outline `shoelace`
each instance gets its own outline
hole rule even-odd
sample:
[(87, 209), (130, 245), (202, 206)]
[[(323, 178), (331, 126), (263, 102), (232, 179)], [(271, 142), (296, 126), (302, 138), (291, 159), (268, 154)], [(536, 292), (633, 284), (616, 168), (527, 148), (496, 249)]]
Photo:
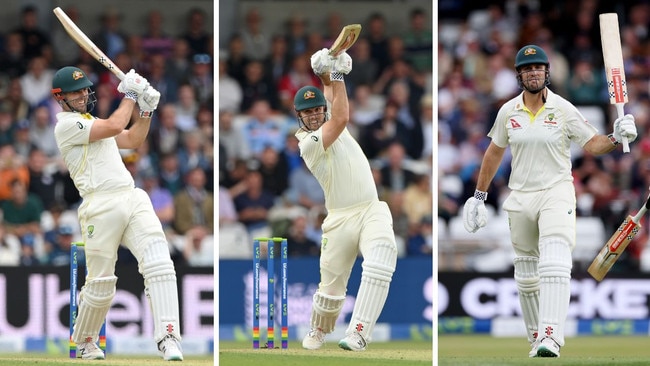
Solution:
[(167, 351), (168, 345), (169, 344), (170, 344), (175, 348), (179, 348), (174, 337), (170, 335), (168, 335), (160, 341), (159, 345), (159, 349), (163, 352)]
[(91, 353), (99, 349), (95, 343), (88, 343), (85, 347), (81, 348), (81, 354), (83, 355), (87, 353)]
[(360, 335), (358, 335), (358, 339), (357, 341), (359, 346), (361, 347), (365, 347), (366, 343), (364, 338)]
[(315, 338), (322, 342), (324, 338), (323, 333), (316, 330), (311, 330), (310, 333), (310, 337)]

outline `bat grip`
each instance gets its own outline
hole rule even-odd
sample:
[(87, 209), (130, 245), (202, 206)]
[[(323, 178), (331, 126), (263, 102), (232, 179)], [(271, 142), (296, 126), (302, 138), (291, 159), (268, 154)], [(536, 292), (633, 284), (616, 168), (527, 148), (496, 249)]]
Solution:
[(631, 220), (637, 224), (638, 224), (643, 216), (647, 212), (650, 207), (650, 194), (647, 198), (645, 203), (640, 209), (637, 213)]
[[(629, 145), (628, 138), (624, 136), (622, 136), (622, 140), (623, 150), (624, 153), (629, 153), (630, 151)], [(614, 106), (616, 106), (617, 114), (618, 114), (618, 118), (622, 118), (624, 115), (624, 106), (622, 103), (618, 103)]]
[(628, 153), (630, 152), (629, 143), (627, 137), (622, 137), (623, 151), (624, 153)]

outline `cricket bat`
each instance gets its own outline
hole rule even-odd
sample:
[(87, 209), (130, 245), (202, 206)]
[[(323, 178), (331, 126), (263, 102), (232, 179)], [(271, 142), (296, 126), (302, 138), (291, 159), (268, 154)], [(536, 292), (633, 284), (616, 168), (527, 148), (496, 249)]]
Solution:
[(115, 65), (113, 61), (108, 58), (88, 37), (67, 15), (59, 6), (52, 10), (70, 37), (83, 49), (90, 54), (93, 58), (99, 62), (107, 69), (115, 75), (121, 80), (124, 80), (124, 73)]
[[(624, 104), (628, 102), (628, 97), (623, 58), (621, 40), (619, 29), (618, 17), (616, 13), (603, 13), (599, 14), (601, 41), (610, 104), (615, 105), (617, 112), (619, 118), (624, 116)], [(630, 152), (627, 137), (622, 137), (623, 150), (625, 153)]]
[(332, 44), (329, 49), (330, 56), (336, 57), (350, 48), (357, 40), (360, 34), (362, 28), (360, 24), (351, 24), (343, 27), (336, 40)]
[[(329, 55), (333, 57), (337, 57), (342, 53), (346, 51), (358, 40), (362, 27), (360, 24), (350, 24), (343, 27), (341, 31), (335, 40), (332, 44), (329, 49)], [(329, 74), (319, 75), (324, 85), (330, 85), (331, 82), (329, 72)]]
[(647, 200), (635, 216), (629, 215), (621, 224), (617, 230), (610, 238), (588, 268), (588, 273), (598, 281), (601, 281), (609, 271), (620, 255), (630, 243), (641, 228), (640, 220), (650, 207), (650, 195)]

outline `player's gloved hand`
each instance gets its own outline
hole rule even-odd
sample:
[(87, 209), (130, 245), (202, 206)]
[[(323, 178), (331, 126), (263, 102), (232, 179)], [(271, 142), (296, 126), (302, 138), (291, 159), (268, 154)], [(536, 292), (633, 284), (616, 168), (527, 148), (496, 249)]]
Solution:
[(637, 137), (637, 129), (636, 129), (634, 116), (630, 114), (627, 114), (615, 120), (614, 125), (614, 138), (620, 142), (624, 137), (628, 139), (628, 142), (633, 142)]
[(145, 117), (150, 118), (157, 107), (159, 103), (160, 97), (160, 93), (156, 89), (150, 86), (145, 89), (143, 93), (138, 96), (137, 102), (140, 108), (140, 117)]
[(311, 57), (311, 66), (313, 70), (316, 75), (320, 75), (329, 73), (332, 69), (332, 65), (333, 61), (329, 55), (329, 51), (326, 47), (314, 53)]
[(463, 221), (465, 229), (469, 232), (474, 233), (479, 229), (487, 225), (488, 218), (487, 217), (487, 210), (484, 203), (488, 193), (476, 190), (474, 197), (470, 197), (465, 203), (463, 211)]
[(132, 69), (131, 69), (125, 76), (118, 86), (117, 90), (122, 93), (126, 93), (130, 92), (134, 93), (138, 96), (143, 93), (145, 89), (149, 86), (149, 82), (145, 78), (138, 74)]
[(340, 73), (347, 75), (352, 69), (352, 59), (347, 52), (344, 52), (334, 59), (334, 63), (332, 66), (332, 71)]

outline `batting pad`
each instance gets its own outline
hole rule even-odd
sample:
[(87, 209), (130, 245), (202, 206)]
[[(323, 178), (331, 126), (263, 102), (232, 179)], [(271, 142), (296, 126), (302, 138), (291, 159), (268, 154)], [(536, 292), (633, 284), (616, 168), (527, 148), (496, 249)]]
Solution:
[(333, 296), (318, 292), (316, 292), (313, 297), (313, 304), (311, 318), (311, 328), (320, 328), (325, 333), (331, 333), (334, 329), (335, 323), (343, 307), (345, 296)]
[(160, 342), (164, 337), (170, 334), (181, 340), (179, 318), (179, 305), (176, 276), (175, 270), (169, 254), (167, 242), (163, 240), (157, 239), (152, 241), (145, 250), (141, 266), (145, 287), (145, 293), (149, 301), (154, 322), (154, 339), (156, 343)]
[(75, 343), (90, 342), (97, 342), (100, 329), (105, 320), (116, 291), (117, 276), (110, 276), (108, 277), (101, 277), (90, 280), (86, 283), (80, 292), (79, 305), (79, 312), (74, 327), (72, 338)]
[(569, 243), (559, 238), (549, 238), (541, 241), (539, 245), (540, 249), (539, 274), (540, 274), (540, 293), (539, 328), (540, 336), (548, 336), (554, 339), (560, 346), (564, 346), (564, 330), (570, 299), (570, 285), (572, 262), (572, 257)]
[(540, 278), (538, 270), (538, 257), (521, 256), (514, 259), (514, 278), (517, 286), (519, 299), (529, 342), (534, 342), (537, 336), (539, 321), (539, 306)]
[(367, 258), (365, 258), (362, 264), (362, 275), (360, 287), (357, 296), (352, 316), (346, 333), (357, 332), (361, 334), (367, 342), (371, 341), (372, 331), (385, 303), (388, 293), (390, 284), (396, 263), (396, 250), (394, 245), (387, 243), (379, 243), (372, 249)]

